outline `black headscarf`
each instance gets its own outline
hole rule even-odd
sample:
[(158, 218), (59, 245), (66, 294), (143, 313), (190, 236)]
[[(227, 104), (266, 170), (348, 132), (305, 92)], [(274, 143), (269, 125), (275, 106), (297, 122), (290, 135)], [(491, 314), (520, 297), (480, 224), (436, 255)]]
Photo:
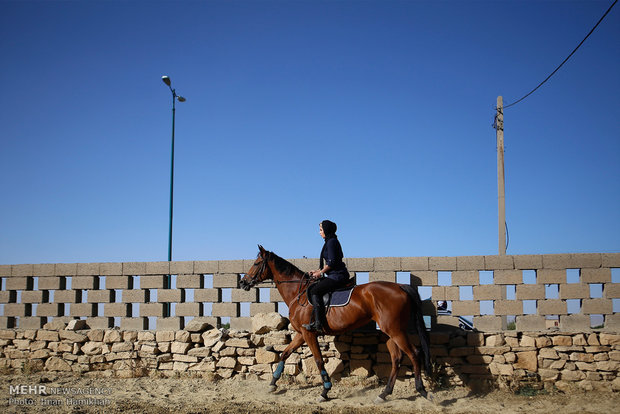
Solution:
[(321, 223), (322, 228), (325, 235), (325, 240), (335, 237), (336, 237), (337, 225), (333, 222), (329, 220), (323, 220)]
[[(322, 229), (325, 236), (325, 242), (322, 249), (320, 257), (320, 269), (324, 269), (324, 260), (328, 246), (328, 241), (333, 239), (337, 239), (336, 233), (337, 229), (337, 224), (329, 220), (322, 220), (321, 225)], [(336, 240), (336, 242), (340, 251), (340, 256), (342, 256), (341, 248), (339, 242)]]

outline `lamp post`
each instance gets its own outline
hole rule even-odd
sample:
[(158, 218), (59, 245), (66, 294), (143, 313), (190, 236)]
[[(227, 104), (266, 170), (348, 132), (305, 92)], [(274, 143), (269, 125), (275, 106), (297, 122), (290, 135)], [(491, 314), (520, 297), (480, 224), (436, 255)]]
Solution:
[(170, 187), (170, 197), (169, 220), (169, 229), (168, 252), (168, 261), (172, 261), (172, 239), (173, 217), (173, 201), (174, 179), (174, 159), (175, 137), (175, 104), (177, 99), (180, 102), (186, 102), (185, 98), (176, 94), (176, 90), (171, 87), (171, 79), (167, 76), (162, 76), (162, 80), (169, 88), (172, 94), (172, 135), (171, 158)]

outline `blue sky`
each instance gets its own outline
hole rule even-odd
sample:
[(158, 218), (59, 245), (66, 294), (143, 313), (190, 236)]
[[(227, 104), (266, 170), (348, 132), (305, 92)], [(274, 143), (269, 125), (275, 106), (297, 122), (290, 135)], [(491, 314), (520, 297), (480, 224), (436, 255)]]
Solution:
[[(491, 127), (497, 95), (512, 103), (536, 86), (574, 49), (610, 5), (611, 1), (12, 1), (0, 0), (0, 50), (3, 84), (0, 100), (0, 189), (0, 264), (167, 260), (171, 122), (171, 94), (160, 78), (166, 74), (187, 102), (177, 104), (173, 261), (253, 258), (259, 243), (285, 257), (317, 257), (321, 246), (317, 223), (326, 217), (338, 223), (340, 236), (347, 257), (484, 255), (497, 253), (497, 189), (495, 130)], [(508, 254), (620, 251), (620, 77), (620, 9), (616, 7), (570, 61), (536, 93), (505, 112), (506, 210), (510, 239)]]

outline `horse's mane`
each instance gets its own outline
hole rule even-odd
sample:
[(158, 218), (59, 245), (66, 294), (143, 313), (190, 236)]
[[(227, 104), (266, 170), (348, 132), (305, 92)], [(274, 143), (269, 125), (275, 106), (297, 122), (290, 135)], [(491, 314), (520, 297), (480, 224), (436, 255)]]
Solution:
[(269, 254), (268, 259), (272, 259), (276, 268), (279, 272), (289, 276), (295, 273), (304, 273), (297, 267), (293, 264), (286, 260), (280, 257), (276, 254), (272, 252), (268, 252)]

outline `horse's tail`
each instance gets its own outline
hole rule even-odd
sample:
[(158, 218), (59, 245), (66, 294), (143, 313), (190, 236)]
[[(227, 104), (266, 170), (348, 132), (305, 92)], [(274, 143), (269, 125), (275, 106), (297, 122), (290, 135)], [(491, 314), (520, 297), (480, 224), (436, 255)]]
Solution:
[(406, 292), (412, 300), (413, 304), (411, 312), (414, 318), (415, 327), (418, 333), (423, 353), (424, 354), (419, 356), (423, 363), (426, 372), (430, 377), (431, 373), (430, 350), (430, 343), (429, 338), (423, 318), (422, 309), (422, 302), (417, 289), (409, 285), (402, 285), (401, 283), (400, 288)]

